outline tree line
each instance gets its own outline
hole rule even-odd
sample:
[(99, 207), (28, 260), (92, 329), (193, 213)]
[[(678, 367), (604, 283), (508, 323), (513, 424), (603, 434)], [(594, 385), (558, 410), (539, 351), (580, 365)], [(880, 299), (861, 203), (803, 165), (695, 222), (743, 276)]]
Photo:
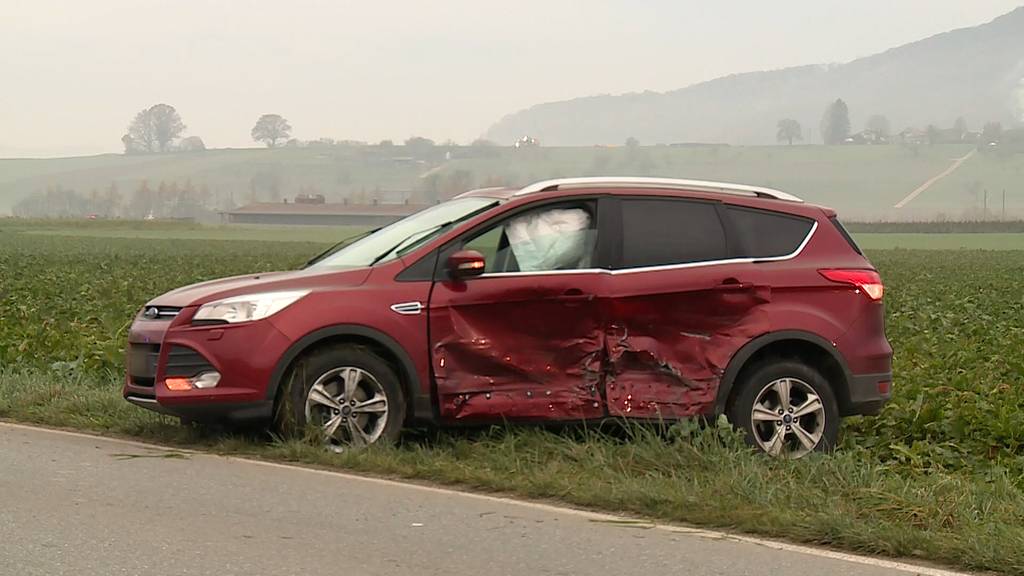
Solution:
[(206, 184), (195, 186), (189, 178), (180, 186), (177, 181), (168, 182), (162, 181), (154, 187), (145, 179), (129, 194), (122, 193), (117, 183), (112, 181), (106, 189), (93, 188), (89, 193), (84, 194), (56, 185), (24, 198), (12, 207), (14, 216), (33, 218), (77, 218), (90, 217), (101, 218), (162, 219), (171, 218), (194, 219), (209, 213), (211, 204), (216, 200)]
[[(980, 132), (971, 132), (964, 117), (957, 118), (952, 127), (943, 129), (931, 123), (925, 129), (907, 128), (896, 134), (892, 134), (890, 120), (882, 114), (869, 115), (862, 132), (852, 133), (849, 106), (840, 98), (827, 105), (820, 124), (821, 139), (825, 145), (852, 144), (887, 144), (896, 141), (905, 144), (976, 143), (979, 149), (1011, 148), (1018, 151), (1024, 151), (1024, 147), (1018, 144), (1024, 140), (1024, 134), (1020, 129), (1005, 131), (999, 122), (987, 122)], [(790, 145), (804, 139), (802, 125), (792, 117), (778, 120), (776, 127), (776, 140)]]
[[(206, 149), (205, 144), (199, 136), (182, 137), (187, 127), (174, 106), (162, 103), (158, 103), (137, 113), (122, 138), (125, 154), (148, 153), (157, 153), (175, 151), (200, 151)], [(264, 143), (269, 149), (289, 139), (292, 128), (286, 119), (277, 114), (264, 114), (257, 121), (250, 133), (254, 141)]]
[[(200, 136), (184, 136), (187, 127), (176, 109), (171, 105), (160, 103), (144, 109), (135, 115), (122, 139), (125, 154), (201, 151), (207, 149)], [(263, 114), (257, 120), (250, 132), (251, 138), (269, 148), (286, 147), (310, 147), (344, 145), (366, 145), (365, 142), (321, 138), (304, 142), (291, 137), (292, 127), (287, 119), (278, 114)], [(414, 153), (431, 149), (437, 145), (432, 139), (416, 136), (412, 136), (404, 141), (405, 148)], [(477, 139), (469, 146), (478, 147), (495, 146), (491, 141)], [(392, 140), (385, 139), (379, 142), (379, 147), (389, 147), (394, 145)], [(450, 147), (457, 145), (449, 141), (443, 145)]]

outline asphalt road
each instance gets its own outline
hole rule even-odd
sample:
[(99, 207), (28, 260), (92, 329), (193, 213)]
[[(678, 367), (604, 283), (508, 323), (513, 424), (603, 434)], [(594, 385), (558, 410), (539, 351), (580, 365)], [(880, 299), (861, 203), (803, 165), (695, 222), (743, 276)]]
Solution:
[(209, 455), (177, 452), (141, 444), (0, 424), (0, 575), (289, 575), (550, 575), (607, 574), (657, 576), (820, 574), (841, 575), (946, 574), (893, 563), (676, 527), (627, 524), (602, 515), (432, 488)]

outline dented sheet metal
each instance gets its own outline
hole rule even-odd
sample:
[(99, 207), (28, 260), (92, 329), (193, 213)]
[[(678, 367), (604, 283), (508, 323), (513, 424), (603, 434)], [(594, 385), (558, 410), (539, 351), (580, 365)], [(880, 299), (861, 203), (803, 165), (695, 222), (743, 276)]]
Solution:
[(606, 331), (606, 356), (605, 383), (609, 414), (647, 418), (675, 418), (708, 412), (715, 401), (721, 378), (732, 355), (751, 338), (768, 331), (768, 316), (760, 306), (769, 300), (767, 290), (750, 290), (726, 292), (711, 290), (614, 299), (609, 302), (611, 322)]
[(460, 305), (457, 301), (452, 306), (432, 311), (431, 330), (439, 336), (434, 342), (432, 354), (442, 417), (462, 420), (503, 418), (516, 419), (571, 419), (600, 417), (605, 413), (600, 389), (602, 359), (604, 354), (603, 327), (597, 300), (569, 304), (558, 298), (564, 286), (529, 288), (505, 295), (503, 300)]
[(703, 284), (695, 287), (645, 286), (631, 293), (614, 294), (614, 278), (604, 275), (586, 284), (600, 289), (593, 299), (567, 299), (562, 297), (582, 282), (560, 275), (545, 277), (506, 278), (505, 289), (488, 290), (484, 282), (473, 282), (472, 293), (441, 287), (432, 300), (430, 314), (433, 365), (442, 418), (451, 420), (536, 419), (581, 419), (614, 416), (673, 419), (708, 412), (714, 404), (722, 375), (733, 354), (750, 339), (769, 331), (768, 317), (761, 305), (771, 300), (769, 287), (719, 290)]

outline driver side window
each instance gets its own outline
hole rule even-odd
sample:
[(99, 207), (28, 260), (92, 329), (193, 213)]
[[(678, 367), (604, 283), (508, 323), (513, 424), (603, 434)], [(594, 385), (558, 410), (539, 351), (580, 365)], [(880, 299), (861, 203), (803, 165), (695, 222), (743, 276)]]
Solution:
[(534, 272), (591, 268), (597, 239), (596, 206), (591, 200), (547, 205), (520, 213), (499, 222), (463, 243), (463, 249), (476, 250), (485, 256), (486, 262), (485, 274), (508, 272)]

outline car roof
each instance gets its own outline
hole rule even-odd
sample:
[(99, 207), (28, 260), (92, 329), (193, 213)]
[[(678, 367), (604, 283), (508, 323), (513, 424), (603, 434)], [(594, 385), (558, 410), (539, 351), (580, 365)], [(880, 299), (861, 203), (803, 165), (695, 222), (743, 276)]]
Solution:
[(733, 183), (683, 179), (639, 177), (581, 177), (540, 181), (521, 188), (505, 187), (496, 187), (477, 189), (461, 194), (456, 198), (475, 197), (495, 198), (502, 201), (546, 199), (597, 192), (630, 195), (658, 195), (729, 201), (734, 204), (770, 209), (797, 214), (811, 215), (822, 210), (829, 214), (835, 214), (831, 209), (807, 203), (798, 197), (772, 188)]

